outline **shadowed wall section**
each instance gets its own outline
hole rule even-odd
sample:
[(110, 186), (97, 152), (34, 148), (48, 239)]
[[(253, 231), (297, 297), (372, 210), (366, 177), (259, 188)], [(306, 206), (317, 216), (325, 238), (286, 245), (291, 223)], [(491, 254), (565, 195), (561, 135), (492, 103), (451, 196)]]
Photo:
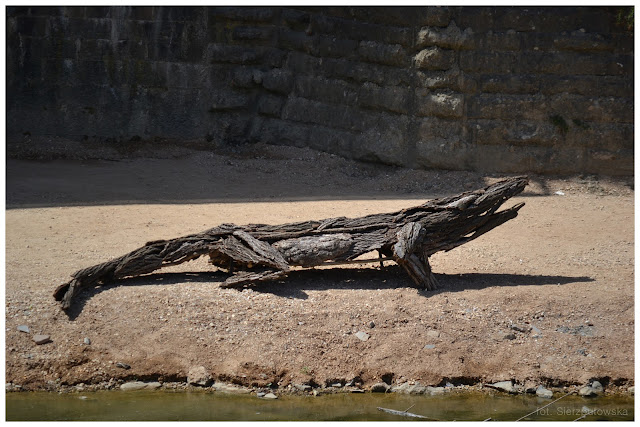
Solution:
[(204, 7), (21, 7), (7, 7), (7, 140), (20, 142), (24, 135), (52, 135), (79, 141), (128, 141), (163, 139), (198, 141), (204, 145), (263, 143), (308, 147), (356, 159), (417, 168), (438, 168), (506, 172), (633, 174), (633, 30), (628, 24), (629, 7)]

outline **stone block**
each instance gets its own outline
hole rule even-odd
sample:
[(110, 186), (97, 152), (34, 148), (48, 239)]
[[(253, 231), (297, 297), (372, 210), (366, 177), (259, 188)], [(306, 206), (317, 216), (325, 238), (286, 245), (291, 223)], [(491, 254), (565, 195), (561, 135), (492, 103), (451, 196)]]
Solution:
[(468, 28), (463, 31), (452, 21), (446, 28), (432, 27), (422, 27), (417, 36), (416, 43), (416, 48), (422, 48), (432, 46), (437, 46), (442, 48), (458, 50), (463, 49), (470, 49), (474, 47), (472, 30)]
[(300, 51), (309, 54), (313, 53), (313, 46), (315, 38), (301, 31), (294, 31), (280, 27), (278, 38), (278, 47), (287, 50)]
[(287, 70), (279, 68), (275, 68), (270, 70), (262, 75), (262, 84), (264, 88), (270, 91), (286, 94), (290, 92), (292, 88), (293, 84), (293, 77), (291, 73)]
[(361, 59), (367, 62), (398, 66), (405, 65), (407, 56), (406, 52), (402, 46), (398, 44), (386, 44), (368, 41), (363, 41), (359, 43), (358, 52)]
[(416, 25), (423, 26), (443, 27), (447, 27), (451, 21), (454, 8), (446, 6), (430, 6), (425, 8), (415, 8), (411, 11), (415, 13)]
[(551, 113), (549, 101), (544, 95), (517, 95), (495, 94), (480, 94), (467, 97), (467, 117), (476, 119), (529, 120), (546, 121)]
[(569, 76), (544, 75), (540, 76), (536, 76), (540, 83), (540, 92), (547, 95), (562, 93), (567, 93), (590, 96), (604, 96), (623, 97), (633, 92), (633, 81), (623, 76), (591, 76), (587, 75)]
[(313, 39), (312, 49), (311, 51), (313, 55), (321, 57), (346, 58), (353, 57), (358, 47), (359, 43), (355, 40), (341, 39), (329, 36), (318, 36)]
[(458, 118), (462, 117), (464, 110), (464, 95), (457, 93), (438, 92), (434, 93), (424, 89), (420, 89), (416, 91), (416, 114), (423, 116), (432, 116), (444, 118)]
[(247, 26), (238, 26), (233, 28), (232, 33), (232, 39), (239, 41), (263, 41), (271, 39), (274, 33), (274, 27), (269, 27), (261, 26), (263, 27)]
[(456, 59), (456, 52), (448, 49), (442, 49), (438, 47), (430, 47), (419, 52), (414, 58), (414, 63), (416, 68), (426, 70), (447, 70), (453, 67)]
[(249, 95), (242, 93), (231, 91), (222, 88), (213, 91), (211, 94), (210, 105), (208, 109), (209, 113), (213, 113), (221, 111), (243, 109), (248, 107), (251, 99)]
[(578, 30), (577, 31), (573, 31), (569, 34), (562, 34), (555, 37), (554, 36), (553, 47), (558, 50), (565, 50), (581, 52), (596, 52), (613, 51), (615, 47), (610, 41), (604, 38), (601, 34), (593, 33), (588, 33)]
[(405, 116), (388, 115), (383, 113), (378, 115), (372, 116), (376, 123), (364, 129), (355, 138), (352, 146), (353, 158), (365, 161), (379, 162), (381, 163), (400, 166), (407, 163), (408, 149), (406, 130), (409, 123), (409, 118)]
[(421, 139), (416, 142), (415, 161), (417, 166), (425, 168), (434, 168), (456, 170), (468, 170), (474, 167), (474, 159), (476, 150), (473, 146), (466, 144), (459, 140), (451, 139), (446, 140), (442, 139)]
[[(520, 66), (521, 56), (518, 52), (496, 52), (474, 51), (461, 51), (459, 54), (459, 65), (461, 70), (465, 72), (486, 73), (505, 73), (503, 74), (515, 73), (524, 68)], [(535, 72), (524, 67), (528, 73)]]
[(499, 120), (491, 120), (484, 119), (480, 120), (471, 120), (467, 122), (468, 131), (477, 144), (482, 146), (487, 145), (492, 145), (511, 144), (515, 146), (524, 145), (551, 146), (556, 145), (563, 137), (557, 130), (550, 121), (545, 122), (513, 120), (509, 121)]
[(269, 116), (280, 117), (281, 112), (284, 104), (284, 98), (275, 95), (265, 94), (260, 97), (257, 104), (257, 108), (259, 113)]
[(322, 15), (315, 15), (312, 24), (312, 30), (321, 34), (327, 35), (334, 38), (356, 40), (364, 40), (389, 44), (399, 44), (405, 47), (410, 47), (412, 43), (411, 29), (404, 27), (400, 27), (379, 25), (368, 22), (355, 21), (351, 19), (338, 18)]
[(249, 22), (267, 22), (272, 20), (274, 16), (275, 8), (271, 7), (235, 7), (229, 6), (225, 7), (217, 6), (212, 7), (208, 7), (209, 16), (215, 19)]
[(305, 147), (308, 143), (310, 126), (308, 126), (283, 120), (273, 119), (268, 119), (263, 122), (259, 136), (260, 141), (268, 144), (277, 145), (286, 145), (300, 147)]
[(463, 140), (465, 132), (464, 125), (460, 120), (444, 119), (436, 117), (430, 117), (426, 118), (418, 119), (418, 131), (417, 136), (419, 140), (446, 143), (461, 141)]
[(277, 49), (266, 47), (248, 47), (236, 45), (228, 45), (221, 43), (210, 43), (207, 47), (204, 58), (211, 63), (228, 63), (245, 65), (258, 64), (274, 67), (278, 67), (282, 65), (285, 53)]
[(430, 89), (450, 89), (454, 91), (462, 91), (461, 81), (470, 76), (466, 75), (463, 76), (458, 70), (448, 70), (444, 71), (440, 70), (435, 70), (431, 71), (416, 71), (416, 86)]
[(313, 126), (310, 130), (308, 143), (311, 148), (318, 150), (336, 154), (347, 157), (352, 157), (352, 145), (357, 135), (350, 132), (334, 129), (322, 126)]
[[(486, 51), (490, 52), (497, 51), (518, 51), (523, 49), (523, 40), (528, 40), (540, 36), (537, 34), (532, 35), (520, 33), (513, 30), (509, 30), (505, 32), (487, 32), (471, 34), (468, 38), (468, 45), (479, 51)], [(535, 43), (537, 48), (541, 43)]]
[(382, 87), (372, 83), (366, 82), (361, 87), (359, 92), (358, 101), (360, 105), (369, 108), (386, 110), (397, 113), (406, 114), (409, 112), (409, 106), (413, 96), (410, 90), (406, 88), (394, 86), (386, 86)]
[(283, 8), (280, 13), (280, 18), (282, 22), (288, 26), (288, 27), (297, 31), (304, 31), (308, 26), (311, 20), (311, 16), (309, 12), (303, 11), (287, 8)]
[(45, 37), (47, 34), (48, 18), (43, 16), (17, 16), (14, 18), (15, 22), (15, 30), (23, 36), (32, 37)]
[(316, 124), (345, 130), (358, 131), (365, 129), (371, 125), (369, 117), (362, 113), (357, 109), (346, 106), (332, 104), (328, 104), (297, 97), (288, 99), (284, 107), (282, 114), (283, 119), (299, 122)]
[(295, 86), (295, 91), (296, 95), (305, 98), (332, 103), (350, 105), (354, 105), (359, 96), (354, 86), (342, 80), (336, 79), (329, 79), (322, 77), (300, 76), (296, 79)]
[(510, 94), (536, 94), (540, 92), (543, 85), (541, 82), (540, 76), (528, 74), (482, 74), (473, 76), (478, 85), (478, 90), (483, 93)]

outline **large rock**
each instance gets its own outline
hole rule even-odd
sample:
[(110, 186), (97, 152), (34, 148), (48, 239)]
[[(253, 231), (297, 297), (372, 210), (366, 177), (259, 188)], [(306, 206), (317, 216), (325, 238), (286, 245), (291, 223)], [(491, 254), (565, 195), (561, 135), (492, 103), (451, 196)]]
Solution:
[(493, 384), (487, 385), (487, 386), (491, 388), (509, 393), (517, 393), (516, 389), (513, 385), (512, 381), (502, 381)]
[(549, 390), (542, 386), (539, 386), (536, 390), (536, 395), (539, 397), (548, 398), (552, 398), (553, 396), (553, 392), (550, 390)]
[(187, 381), (189, 385), (190, 384), (201, 386), (206, 386), (208, 385), (213, 381), (207, 370), (204, 366), (197, 366), (191, 368), (188, 373)]

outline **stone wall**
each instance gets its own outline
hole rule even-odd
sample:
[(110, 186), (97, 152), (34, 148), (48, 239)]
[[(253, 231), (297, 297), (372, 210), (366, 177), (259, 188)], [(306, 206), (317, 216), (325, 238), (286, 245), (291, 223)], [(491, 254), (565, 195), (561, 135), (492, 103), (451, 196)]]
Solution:
[(8, 7), (7, 13), (7, 130), (10, 140), (23, 134), (60, 136), (75, 139), (152, 140), (156, 138), (203, 141), (212, 145), (263, 142), (313, 148), (353, 158), (402, 166), (508, 172), (633, 174), (633, 32), (621, 18), (629, 9), (614, 7), (44, 7)]

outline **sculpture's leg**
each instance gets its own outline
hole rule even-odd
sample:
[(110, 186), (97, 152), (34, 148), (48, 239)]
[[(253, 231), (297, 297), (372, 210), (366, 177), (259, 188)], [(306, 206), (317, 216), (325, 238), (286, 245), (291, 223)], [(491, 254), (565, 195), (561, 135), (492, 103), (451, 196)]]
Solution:
[(382, 269), (384, 269), (383, 254), (378, 249), (378, 255), (380, 267)]
[(437, 287), (437, 281), (432, 273), (428, 258), (424, 254), (416, 255), (421, 251), (422, 241), (424, 234), (422, 226), (416, 222), (406, 223), (397, 234), (397, 242), (393, 248), (393, 256), (395, 261), (404, 268), (415, 283), (424, 289), (429, 290), (435, 290)]

